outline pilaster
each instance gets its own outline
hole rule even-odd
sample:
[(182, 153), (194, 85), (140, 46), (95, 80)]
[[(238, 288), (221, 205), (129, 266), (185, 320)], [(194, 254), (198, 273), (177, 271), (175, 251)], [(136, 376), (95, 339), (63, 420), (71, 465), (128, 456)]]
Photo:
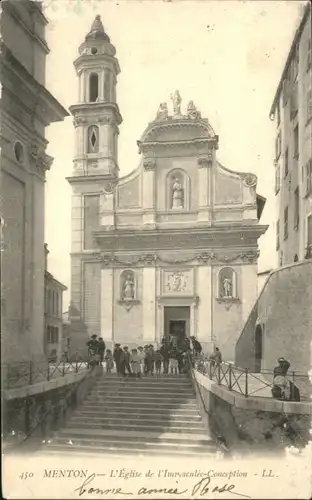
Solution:
[(212, 292), (212, 266), (198, 266), (197, 271), (197, 293), (200, 298), (198, 309), (198, 325), (197, 336), (198, 340), (202, 342), (206, 342), (212, 340), (213, 333), (212, 330), (212, 314), (213, 308), (212, 299), (213, 301)]
[(156, 342), (156, 305), (155, 301), (156, 293), (156, 271), (155, 267), (144, 267), (143, 270), (143, 332), (143, 341), (147, 341)]
[(214, 153), (210, 152), (206, 155), (198, 158), (198, 187), (199, 191), (198, 202), (198, 222), (207, 222), (211, 223), (211, 189), (212, 173), (211, 173), (213, 162), (213, 154)]
[(105, 342), (109, 342), (110, 343), (114, 341), (113, 328), (113, 313), (114, 301), (113, 278), (113, 269), (103, 268), (105, 269), (101, 269), (101, 335)]
[(143, 207), (144, 211), (143, 220), (144, 224), (155, 224), (155, 199), (156, 195), (155, 184), (155, 176), (156, 160), (152, 158), (145, 158), (143, 164), (143, 197), (142, 195), (143, 203)]

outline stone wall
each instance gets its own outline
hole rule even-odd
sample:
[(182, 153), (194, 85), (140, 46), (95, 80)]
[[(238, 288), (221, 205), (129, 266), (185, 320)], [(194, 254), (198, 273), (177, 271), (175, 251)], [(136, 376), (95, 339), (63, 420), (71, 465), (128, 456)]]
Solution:
[(202, 414), (206, 413), (206, 419), (209, 423), (209, 428), (214, 436), (222, 436), (230, 449), (235, 450), (241, 449), (259, 451), (277, 450), (292, 444), (302, 447), (306, 445), (310, 439), (310, 421), (311, 403), (289, 403), (266, 398), (244, 397), (217, 384), (198, 372), (193, 372), (193, 382), (197, 395), (197, 399), (202, 408)]
[(255, 329), (257, 324), (261, 325), (263, 342), (261, 366), (261, 370), (270, 370), (276, 366), (276, 361), (278, 357), (282, 356), (288, 359), (291, 365), (290, 370), (302, 372), (307, 372), (311, 367), (312, 295), (312, 261), (303, 261), (274, 271), (270, 276), (257, 302), (257, 306), (252, 311), (237, 343), (235, 354), (235, 364), (240, 367), (254, 369), (255, 363)]

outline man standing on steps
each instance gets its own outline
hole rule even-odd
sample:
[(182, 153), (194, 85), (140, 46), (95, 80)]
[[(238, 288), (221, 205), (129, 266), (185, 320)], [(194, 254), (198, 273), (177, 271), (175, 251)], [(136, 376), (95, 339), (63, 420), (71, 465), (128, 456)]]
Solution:
[(169, 343), (165, 341), (164, 341), (160, 349), (160, 352), (163, 358), (163, 368), (164, 374), (168, 374), (169, 368), (169, 360), (170, 350)]
[(106, 346), (104, 341), (102, 337), (101, 336), (98, 340), (98, 351), (100, 358), (100, 362), (101, 366), (103, 365), (104, 355)]
[(113, 356), (116, 366), (116, 370), (118, 375), (122, 374), (122, 363), (124, 359), (124, 353), (118, 342), (115, 346), (114, 353), (113, 351)]
[(126, 370), (131, 377), (132, 373), (130, 365), (130, 353), (127, 346), (126, 345), (123, 349), (123, 352), (122, 373), (125, 377), (126, 372)]

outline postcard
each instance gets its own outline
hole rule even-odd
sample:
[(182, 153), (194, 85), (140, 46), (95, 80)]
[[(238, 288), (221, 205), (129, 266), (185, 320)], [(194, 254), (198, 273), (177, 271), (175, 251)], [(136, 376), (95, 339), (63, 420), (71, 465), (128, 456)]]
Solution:
[(8, 0), (1, 2), (1, 331), (2, 361), (2, 487), (4, 499), (117, 498), (181, 499), (192, 498), (307, 499), (311, 497), (312, 199), (312, 67), (311, 3), (306, 1), (143, 0)]

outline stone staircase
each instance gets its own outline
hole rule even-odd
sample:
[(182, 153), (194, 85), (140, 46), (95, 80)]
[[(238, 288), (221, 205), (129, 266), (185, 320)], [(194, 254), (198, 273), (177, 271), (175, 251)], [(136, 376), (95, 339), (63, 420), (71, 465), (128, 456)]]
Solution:
[(58, 431), (49, 445), (45, 446), (45, 452), (56, 454), (70, 453), (79, 454), (109, 453), (117, 455), (135, 454), (140, 455), (204, 455), (214, 455), (217, 449), (215, 444), (204, 424), (197, 408), (196, 399), (191, 380), (184, 375), (176, 376), (169, 376), (163, 375), (138, 379), (130, 377), (124, 378), (114, 375), (104, 375), (98, 380), (96, 385), (80, 407), (73, 414), (66, 427)]

